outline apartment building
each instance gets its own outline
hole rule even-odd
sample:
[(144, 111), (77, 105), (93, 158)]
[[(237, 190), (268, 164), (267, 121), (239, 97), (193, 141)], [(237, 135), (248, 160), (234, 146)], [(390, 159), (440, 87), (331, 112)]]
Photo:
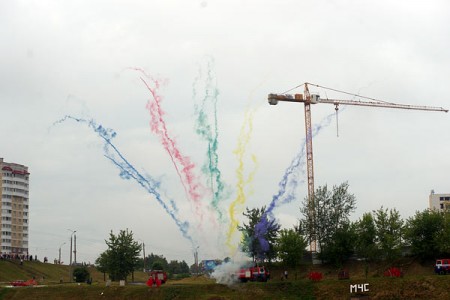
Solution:
[(1, 214), (0, 225), (1, 230), (0, 249), (0, 254), (28, 254), (29, 210), (29, 176), (28, 167), (15, 163), (7, 163), (0, 157), (0, 196), (1, 200), (0, 207)]
[(444, 211), (445, 210), (450, 211), (450, 194), (437, 194), (432, 190), (429, 197), (429, 208), (432, 210)]

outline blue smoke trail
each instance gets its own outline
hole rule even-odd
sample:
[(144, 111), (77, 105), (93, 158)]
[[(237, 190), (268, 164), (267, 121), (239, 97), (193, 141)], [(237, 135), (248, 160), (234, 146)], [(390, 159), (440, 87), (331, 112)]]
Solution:
[[(294, 157), (278, 185), (279, 189), (277, 194), (273, 195), (271, 203), (255, 227), (255, 236), (254, 238), (258, 240), (263, 251), (265, 252), (269, 250), (269, 244), (265, 237), (270, 225), (274, 219), (273, 210), (283, 204), (289, 203), (295, 199), (295, 195), (296, 189), (299, 184), (304, 182), (305, 173), (304, 169), (301, 169), (302, 178), (299, 180), (298, 168), (302, 165), (304, 165), (306, 144), (309, 138), (305, 138), (302, 143), (300, 152)], [(313, 126), (312, 131), (312, 137), (314, 137), (325, 127), (329, 126), (334, 115), (334, 113), (325, 117), (320, 123)]]
[[(80, 123), (87, 123), (89, 127), (93, 129), (105, 142), (103, 147), (104, 151), (104, 156), (112, 162), (115, 166), (119, 168), (120, 172), (119, 176), (123, 179), (130, 179), (132, 178), (148, 192), (154, 196), (158, 202), (169, 215), (176, 224), (183, 236), (191, 242), (194, 247), (194, 243), (192, 237), (188, 234), (189, 224), (186, 220), (185, 222), (180, 221), (176, 215), (177, 209), (173, 200), (169, 200), (173, 209), (172, 211), (167, 204), (163, 201), (160, 194), (157, 190), (160, 186), (160, 182), (148, 176), (144, 176), (139, 173), (131, 163), (129, 163), (111, 141), (117, 134), (115, 131), (109, 128), (105, 128), (101, 125), (97, 124), (93, 119), (88, 120), (67, 115), (52, 124), (54, 125), (59, 124), (69, 119), (74, 120)], [(120, 158), (116, 160), (116, 154)], [(112, 153), (109, 149), (112, 148)]]

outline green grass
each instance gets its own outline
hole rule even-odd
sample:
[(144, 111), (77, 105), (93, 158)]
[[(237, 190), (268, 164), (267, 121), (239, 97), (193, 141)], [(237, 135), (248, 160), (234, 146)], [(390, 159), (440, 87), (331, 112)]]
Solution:
[[(7, 283), (13, 280), (20, 279), (26, 280), (34, 277), (46, 287), (18, 287), (14, 288), (0, 287), (0, 300), (23, 299), (126, 299), (153, 299), (157, 300), (184, 299), (216, 300), (235, 299), (346, 299), (350, 298), (350, 285), (368, 283), (369, 289), (368, 295), (373, 299), (449, 299), (448, 295), (450, 290), (450, 275), (444, 276), (434, 275), (431, 267), (427, 265), (411, 264), (405, 267), (405, 278), (387, 278), (380, 276), (385, 266), (371, 265), (369, 275), (366, 279), (363, 265), (352, 265), (346, 266), (350, 271), (350, 280), (337, 280), (337, 274), (338, 270), (331, 266), (317, 266), (305, 265), (295, 270), (289, 270), (289, 280), (280, 280), (284, 268), (272, 266), (271, 270), (272, 278), (268, 283), (253, 283), (237, 284), (229, 286), (217, 284), (212, 280), (199, 275), (179, 280), (170, 280), (164, 285), (159, 288), (150, 288), (144, 285), (128, 285), (121, 287), (114, 281), (112, 286), (106, 287), (102, 273), (97, 272), (93, 267), (89, 269), (94, 280), (93, 285), (69, 283), (59, 284), (59, 280), (62, 276), (67, 283), (69, 270), (68, 266), (55, 265), (36, 262), (25, 262), (22, 267), (18, 262), (0, 261), (0, 280)], [(323, 272), (324, 280), (317, 282), (312, 282), (305, 278), (310, 270)], [(135, 275), (135, 281), (146, 282), (147, 274), (138, 271)], [(43, 282), (42, 276), (46, 277)]]
[(281, 284), (261, 283), (239, 284), (231, 287), (217, 284), (175, 285), (168, 285), (157, 288), (149, 288), (145, 286), (131, 286), (129, 285), (124, 287), (116, 286), (105, 287), (104, 285), (95, 285), (89, 286), (84, 284), (80, 285), (57, 285), (39, 288), (3, 288), (0, 292), (0, 299), (5, 300), (19, 299), (23, 300), (32, 299), (108, 299), (153, 299), (157, 300), (182, 299), (197, 299), (201, 300), (214, 299), (271, 299), (314, 299), (311, 293), (312, 292), (311, 283), (307, 282), (296, 282), (294, 283), (285, 283)]

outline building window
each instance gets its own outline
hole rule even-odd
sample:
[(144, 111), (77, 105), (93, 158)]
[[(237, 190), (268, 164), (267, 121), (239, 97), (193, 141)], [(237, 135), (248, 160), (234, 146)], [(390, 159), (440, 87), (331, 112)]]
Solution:
[(440, 205), (440, 209), (444, 209), (444, 204), (442, 202)]

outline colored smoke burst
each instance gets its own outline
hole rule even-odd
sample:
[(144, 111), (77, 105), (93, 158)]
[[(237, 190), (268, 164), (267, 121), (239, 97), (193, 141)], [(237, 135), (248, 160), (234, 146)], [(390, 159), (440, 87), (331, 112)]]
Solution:
[[(249, 154), (247, 150), (251, 142), (253, 129), (253, 119), (256, 113), (256, 109), (248, 109), (244, 117), (234, 154), (238, 162), (235, 172), (237, 182), (235, 186), (234, 198), (231, 198), (230, 185), (224, 182), (220, 167), (219, 146), (220, 132), (218, 118), (218, 106), (219, 94), (213, 70), (213, 61), (208, 59), (205, 73), (200, 69), (197, 77), (195, 78), (192, 91), (194, 104), (194, 130), (203, 146), (204, 160), (202, 164), (195, 163), (186, 150), (177, 143), (176, 136), (166, 119), (162, 94), (159, 87), (166, 81), (155, 78), (139, 68), (129, 68), (138, 72), (140, 79), (148, 93), (146, 108), (149, 114), (150, 133), (156, 136), (167, 154), (178, 176), (180, 184), (185, 192), (186, 199), (170, 199), (161, 187), (161, 182), (154, 176), (140, 173), (135, 166), (126, 159), (112, 141), (118, 135), (115, 131), (100, 124), (92, 118), (78, 118), (69, 115), (54, 123), (58, 124), (70, 120), (87, 125), (91, 129), (103, 140), (103, 154), (119, 171), (119, 175), (122, 179), (133, 180), (148, 192), (176, 225), (182, 236), (188, 240), (194, 250), (203, 241), (201, 235), (213, 225), (216, 230), (217, 241), (212, 242), (216, 246), (228, 249), (229, 256), (234, 256), (240, 246), (232, 239), (236, 234), (239, 221), (237, 216), (241, 214), (248, 198), (252, 193), (252, 182), (257, 170), (258, 164), (256, 154)], [(241, 243), (258, 240), (262, 250), (267, 252), (269, 245), (265, 237), (268, 229), (275, 224), (274, 210), (282, 205), (292, 202), (296, 197), (299, 185), (305, 182), (304, 168), (306, 139), (304, 139), (297, 154), (286, 169), (278, 185), (279, 189), (272, 199), (256, 228), (254, 237), (241, 238)], [(176, 204), (184, 200), (190, 201), (193, 212), (189, 220), (182, 220)], [(317, 135), (322, 129), (330, 124), (333, 115), (329, 115), (313, 128), (313, 136)], [(228, 211), (224, 206), (229, 205)]]

